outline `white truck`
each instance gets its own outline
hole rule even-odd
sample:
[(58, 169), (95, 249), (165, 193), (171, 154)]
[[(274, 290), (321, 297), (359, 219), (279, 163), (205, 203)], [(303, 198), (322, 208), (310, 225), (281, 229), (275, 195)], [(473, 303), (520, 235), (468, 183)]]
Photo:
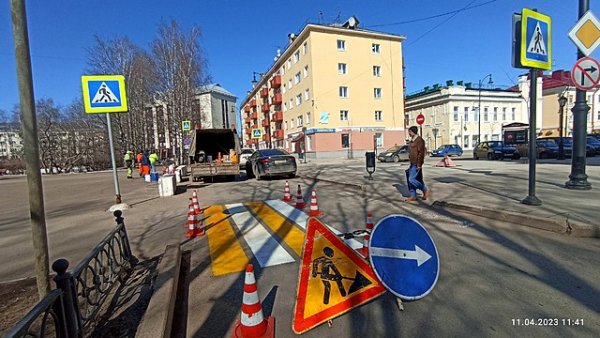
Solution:
[(232, 182), (240, 173), (239, 158), (241, 149), (239, 138), (235, 131), (231, 129), (197, 129), (191, 131), (192, 137), (189, 152), (190, 173), (192, 181), (196, 181), (209, 179), (213, 182), (215, 178), (223, 178)]

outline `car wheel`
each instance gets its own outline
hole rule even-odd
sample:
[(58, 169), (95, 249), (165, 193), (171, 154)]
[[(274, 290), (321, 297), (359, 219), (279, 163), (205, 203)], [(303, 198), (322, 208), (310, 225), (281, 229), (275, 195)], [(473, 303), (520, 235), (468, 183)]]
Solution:
[(400, 160), (399, 156), (398, 155), (394, 155), (393, 157), (393, 161), (394, 163), (398, 163)]
[(495, 159), (493, 154), (492, 153), (488, 153), (487, 155), (487, 159), (489, 160), (493, 160)]
[(462, 152), (458, 154), (458, 157), (462, 157), (463, 153)]

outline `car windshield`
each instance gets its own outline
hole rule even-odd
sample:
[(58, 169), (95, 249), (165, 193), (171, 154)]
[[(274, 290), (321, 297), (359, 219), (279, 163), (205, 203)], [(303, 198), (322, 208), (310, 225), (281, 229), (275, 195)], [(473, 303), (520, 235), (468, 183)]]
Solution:
[(502, 146), (502, 142), (500, 141), (493, 141), (489, 142), (489, 145), (492, 147), (498, 147)]
[(279, 149), (262, 149), (264, 150), (259, 150), (259, 153), (261, 157), (275, 156), (282, 155), (290, 155), (285, 150)]
[(587, 143), (589, 144), (600, 145), (600, 140), (599, 140), (595, 138), (590, 136), (591, 137), (587, 137)]
[(251, 149), (245, 149), (243, 150), (242, 150), (241, 154), (251, 154), (255, 151)]
[(447, 145), (443, 145), (441, 146), (436, 150), (442, 150), (451, 148), (451, 146)]
[(394, 146), (386, 150), (386, 152), (395, 152), (401, 149), (401, 146)]

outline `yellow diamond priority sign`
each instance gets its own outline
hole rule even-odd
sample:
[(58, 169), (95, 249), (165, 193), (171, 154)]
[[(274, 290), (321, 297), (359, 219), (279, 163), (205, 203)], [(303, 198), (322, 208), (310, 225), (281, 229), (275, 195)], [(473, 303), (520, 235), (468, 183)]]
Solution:
[(591, 11), (587, 11), (570, 31), (569, 36), (583, 54), (589, 56), (600, 44), (600, 23), (593, 13)]

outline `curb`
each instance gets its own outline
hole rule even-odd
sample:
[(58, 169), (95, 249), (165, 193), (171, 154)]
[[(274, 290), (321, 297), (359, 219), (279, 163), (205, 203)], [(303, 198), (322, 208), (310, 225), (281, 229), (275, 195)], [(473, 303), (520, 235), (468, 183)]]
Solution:
[(577, 222), (579, 221), (574, 222), (563, 216), (561, 219), (553, 219), (535, 216), (521, 214), (516, 212), (500, 211), (483, 207), (444, 201), (436, 201), (431, 205), (437, 208), (458, 210), (484, 217), (501, 221), (509, 222), (534, 228), (577, 237), (600, 238), (600, 226)]
[(364, 185), (352, 183), (343, 182), (330, 179), (320, 178), (310, 175), (303, 175), (302, 177), (313, 180), (318, 181), (326, 182), (334, 184), (344, 185), (348, 186), (364, 191), (366, 190), (366, 186)]

